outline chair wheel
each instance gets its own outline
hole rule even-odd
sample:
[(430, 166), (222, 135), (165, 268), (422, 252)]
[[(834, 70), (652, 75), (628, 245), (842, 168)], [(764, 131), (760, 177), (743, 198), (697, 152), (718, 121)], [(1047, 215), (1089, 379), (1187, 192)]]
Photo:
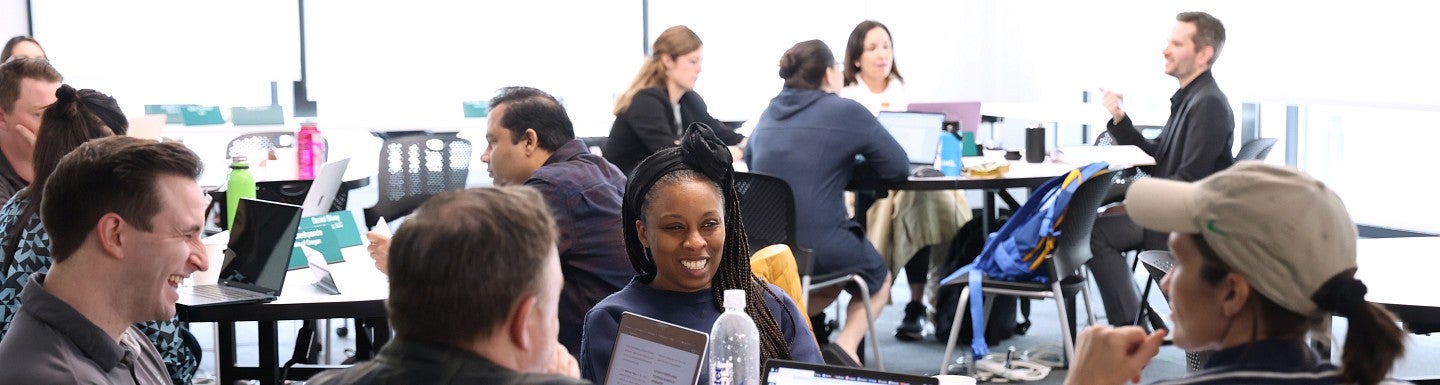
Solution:
[(343, 326), (338, 328), (337, 327), (336, 332), (337, 336), (342, 337), (346, 337), (349, 333), (348, 327)]

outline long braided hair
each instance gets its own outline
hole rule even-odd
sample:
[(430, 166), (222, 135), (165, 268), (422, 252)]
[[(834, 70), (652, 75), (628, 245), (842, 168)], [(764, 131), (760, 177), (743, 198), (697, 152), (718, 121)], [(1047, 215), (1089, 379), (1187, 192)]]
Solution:
[[(656, 265), (641, 242), (634, 224), (643, 218), (643, 210), (654, 187), (688, 179), (699, 179), (717, 186), (723, 197), (725, 235), (720, 264), (711, 282), (714, 307), (722, 312), (724, 290), (737, 289), (744, 290), (746, 294), (746, 312), (755, 322), (760, 334), (762, 360), (775, 359), (790, 359), (790, 347), (776, 319), (765, 302), (765, 295), (783, 303), (762, 279), (754, 275), (751, 269), (748, 240), (742, 223), (737, 193), (734, 187), (734, 173), (728, 148), (714, 134), (711, 128), (701, 123), (693, 123), (683, 135), (680, 146), (659, 151), (642, 161), (629, 177), (622, 206), (622, 222), (628, 256), (641, 281), (651, 283), (657, 274)], [(787, 320), (793, 320), (795, 316), (786, 306), (785, 315)]]

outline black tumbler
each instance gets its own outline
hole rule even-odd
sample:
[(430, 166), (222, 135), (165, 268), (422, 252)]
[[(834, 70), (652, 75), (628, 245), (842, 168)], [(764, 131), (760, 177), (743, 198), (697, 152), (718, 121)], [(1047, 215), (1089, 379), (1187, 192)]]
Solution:
[(1026, 129), (1026, 143), (1025, 160), (1030, 163), (1039, 163), (1043, 161), (1045, 157), (1045, 128), (1040, 126), (1035, 127), (1030, 127)]

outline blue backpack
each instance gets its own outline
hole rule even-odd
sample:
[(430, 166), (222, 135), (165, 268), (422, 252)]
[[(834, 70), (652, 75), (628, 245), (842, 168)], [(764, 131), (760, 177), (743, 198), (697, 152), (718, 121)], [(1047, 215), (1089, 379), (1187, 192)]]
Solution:
[(1029, 199), (1020, 207), (1000, 229), (990, 235), (980, 255), (970, 264), (961, 267), (941, 281), (941, 285), (951, 283), (967, 273), (978, 272), (967, 276), (970, 289), (970, 313), (973, 329), (972, 352), (976, 358), (989, 353), (984, 331), (983, 297), (981, 293), (981, 282), (983, 278), (1016, 282), (1050, 283), (1044, 267), (1054, 249), (1056, 237), (1060, 235), (1059, 228), (1064, 219), (1064, 213), (1074, 193), (1082, 183), (1096, 176), (1109, 172), (1109, 165), (1105, 162), (1096, 162), (1071, 171), (1067, 174), (1050, 179), (1032, 192)]

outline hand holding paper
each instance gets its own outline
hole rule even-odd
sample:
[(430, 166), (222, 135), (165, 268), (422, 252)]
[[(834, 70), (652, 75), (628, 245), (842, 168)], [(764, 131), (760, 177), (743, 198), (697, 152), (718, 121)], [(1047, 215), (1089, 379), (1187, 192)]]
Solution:
[(376, 268), (383, 273), (388, 273), (388, 250), (392, 234), (385, 219), (382, 217), (372, 229), (366, 233), (366, 237), (369, 242), (367, 249), (375, 263)]

